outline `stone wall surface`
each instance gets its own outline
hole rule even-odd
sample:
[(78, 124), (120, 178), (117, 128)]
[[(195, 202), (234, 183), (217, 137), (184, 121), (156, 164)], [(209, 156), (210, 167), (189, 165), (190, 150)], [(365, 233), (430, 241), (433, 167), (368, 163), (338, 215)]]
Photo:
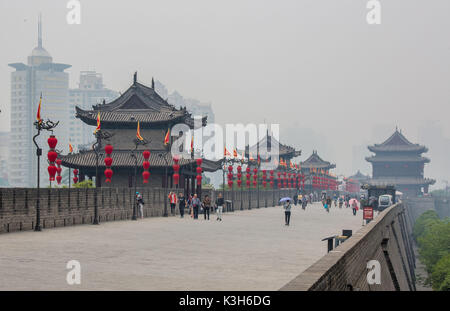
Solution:
[[(357, 291), (392, 291), (396, 290), (407, 291), (415, 290), (415, 256), (413, 248), (411, 216), (411, 211), (406, 203), (399, 203), (379, 213), (375, 219), (355, 233), (346, 241), (330, 252), (290, 282), (280, 289), (286, 291), (308, 290), (313, 291), (323, 291), (327, 290), (338, 291), (352, 290)], [(372, 260), (377, 260), (380, 264), (380, 272), (381, 280), (380, 284), (369, 284), (367, 277), (369, 270), (367, 263)]]
[[(95, 205), (98, 206), (99, 222), (131, 219), (133, 214), (134, 194), (134, 188), (84, 188), (58, 189), (42, 188), (40, 192), (40, 200), (41, 228), (48, 228), (93, 223)], [(0, 188), (0, 233), (29, 230), (33, 230), (36, 222), (37, 188)], [(233, 208), (239, 210), (276, 205), (280, 197), (294, 195), (294, 190), (253, 190), (244, 189), (235, 191), (225, 190), (224, 195), (226, 200), (233, 200)], [(144, 217), (158, 217), (164, 215), (164, 199), (167, 190), (162, 188), (136, 188), (144, 197)], [(207, 189), (202, 189), (202, 197), (208, 193), (214, 201), (220, 191)], [(168, 192), (172, 190), (178, 193), (178, 189), (167, 189)], [(230, 208), (224, 212), (231, 212)], [(180, 213), (177, 207), (176, 214)]]

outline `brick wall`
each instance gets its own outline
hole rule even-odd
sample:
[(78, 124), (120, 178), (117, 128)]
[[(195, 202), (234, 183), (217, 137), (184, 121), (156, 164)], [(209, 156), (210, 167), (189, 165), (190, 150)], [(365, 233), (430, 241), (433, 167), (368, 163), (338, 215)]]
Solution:
[[(281, 290), (289, 291), (308, 290), (312, 291), (323, 290), (334, 290), (338, 291), (353, 290), (367, 291), (402, 290), (415, 290), (415, 277), (414, 273), (415, 263), (415, 257), (412, 246), (410, 212), (406, 204), (400, 203), (380, 213), (375, 219), (355, 233), (350, 238), (318, 261), (282, 288)], [(381, 284), (368, 285), (367, 274), (369, 270), (366, 264), (371, 260), (378, 260), (381, 266)]]
[[(133, 211), (134, 189), (127, 188), (53, 189), (45, 188), (40, 190), (41, 228), (48, 228), (93, 223), (94, 209), (97, 203), (100, 222), (131, 219)], [(36, 218), (36, 207), (37, 189), (31, 188), (0, 188), (0, 233), (34, 229)], [(154, 217), (163, 216), (165, 190), (161, 188), (138, 188), (144, 199), (144, 217)], [(238, 210), (258, 207), (258, 201), (257, 190), (244, 191), (225, 191), (224, 196), (226, 200), (234, 200), (234, 210)], [(273, 206), (280, 197), (294, 195), (294, 191), (284, 190), (259, 191), (259, 206), (264, 207), (267, 198), (267, 206)], [(203, 189), (202, 197), (208, 193), (215, 201), (218, 191)]]

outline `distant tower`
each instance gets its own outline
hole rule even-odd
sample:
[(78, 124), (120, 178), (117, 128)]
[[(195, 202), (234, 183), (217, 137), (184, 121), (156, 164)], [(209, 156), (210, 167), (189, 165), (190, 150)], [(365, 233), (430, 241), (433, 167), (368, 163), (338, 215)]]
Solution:
[[(55, 129), (54, 133), (58, 139), (57, 149), (67, 151), (67, 147), (69, 131), (68, 125), (68, 92), (69, 76), (64, 70), (72, 66), (66, 64), (54, 63), (50, 54), (43, 48), (42, 39), (42, 17), (38, 15), (38, 43), (29, 56), (26, 63), (12, 63), (8, 65), (16, 70), (11, 73), (11, 125), (9, 171), (9, 183), (15, 187), (34, 187), (36, 183), (36, 163), (35, 148), (31, 138), (35, 132), (33, 125), (41, 92), (43, 93), (42, 118), (56, 121), (60, 121), (60, 125)], [(49, 133), (42, 133), (40, 137), (40, 145), (46, 153), (47, 146), (46, 141)], [(46, 176), (46, 166), (41, 164), (41, 177)], [(44, 182), (49, 179), (43, 178)]]
[(366, 160), (372, 164), (373, 170), (372, 178), (369, 182), (370, 184), (381, 185), (393, 184), (400, 191), (409, 196), (414, 196), (422, 194), (423, 192), (427, 193), (429, 185), (436, 183), (433, 179), (424, 178), (424, 165), (431, 161), (427, 158), (421, 155), (429, 150), (424, 146), (414, 144), (407, 140), (405, 136), (396, 128), (395, 132), (385, 141), (381, 144), (376, 144), (367, 148), (376, 155), (366, 158)]

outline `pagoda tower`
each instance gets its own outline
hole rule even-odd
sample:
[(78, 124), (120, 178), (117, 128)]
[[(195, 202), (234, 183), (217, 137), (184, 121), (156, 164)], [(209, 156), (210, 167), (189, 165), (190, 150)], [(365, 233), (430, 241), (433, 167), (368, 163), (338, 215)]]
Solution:
[(395, 185), (397, 190), (404, 193), (407, 196), (416, 196), (428, 192), (429, 185), (434, 184), (435, 180), (424, 177), (424, 164), (431, 162), (428, 158), (421, 156), (428, 151), (427, 147), (417, 144), (412, 143), (397, 129), (387, 140), (380, 144), (377, 144), (367, 147), (372, 152), (376, 154), (365, 159), (372, 164), (373, 170), (372, 179), (369, 180), (369, 183), (375, 185)]

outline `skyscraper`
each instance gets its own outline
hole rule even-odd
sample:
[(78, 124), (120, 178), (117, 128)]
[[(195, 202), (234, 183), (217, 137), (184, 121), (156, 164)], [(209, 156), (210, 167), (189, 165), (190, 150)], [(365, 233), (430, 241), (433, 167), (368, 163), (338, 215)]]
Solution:
[[(69, 77), (65, 70), (72, 66), (67, 64), (54, 63), (51, 55), (42, 46), (42, 24), (41, 19), (39, 15), (38, 26), (38, 45), (32, 51), (27, 63), (12, 63), (8, 65), (16, 70), (11, 73), (11, 131), (9, 147), (10, 154), (9, 161), (9, 182), (12, 187), (36, 187), (36, 151), (32, 139), (36, 131), (33, 125), (36, 115), (39, 99), (42, 93), (42, 104), (41, 115), (44, 120), (60, 121), (60, 125), (53, 131), (59, 140), (57, 149), (66, 149), (68, 141), (68, 132), (65, 128), (69, 121), (69, 111), (68, 99)], [(40, 136), (38, 142), (43, 151), (42, 163), (45, 161), (45, 155), (48, 148), (46, 141), (50, 133), (44, 132)], [(41, 165), (41, 176), (45, 176), (46, 165)]]
[(75, 110), (75, 105), (83, 109), (88, 110), (92, 109), (92, 106), (102, 103), (103, 99), (107, 103), (115, 99), (119, 96), (119, 93), (111, 90), (104, 87), (102, 75), (94, 71), (82, 71), (80, 73), (79, 88), (69, 90), (69, 114), (70, 122), (68, 130), (69, 130), (70, 140), (75, 149), (79, 149), (82, 147), (92, 143), (95, 139), (93, 132), (94, 128), (86, 124), (75, 118), (76, 111)]

